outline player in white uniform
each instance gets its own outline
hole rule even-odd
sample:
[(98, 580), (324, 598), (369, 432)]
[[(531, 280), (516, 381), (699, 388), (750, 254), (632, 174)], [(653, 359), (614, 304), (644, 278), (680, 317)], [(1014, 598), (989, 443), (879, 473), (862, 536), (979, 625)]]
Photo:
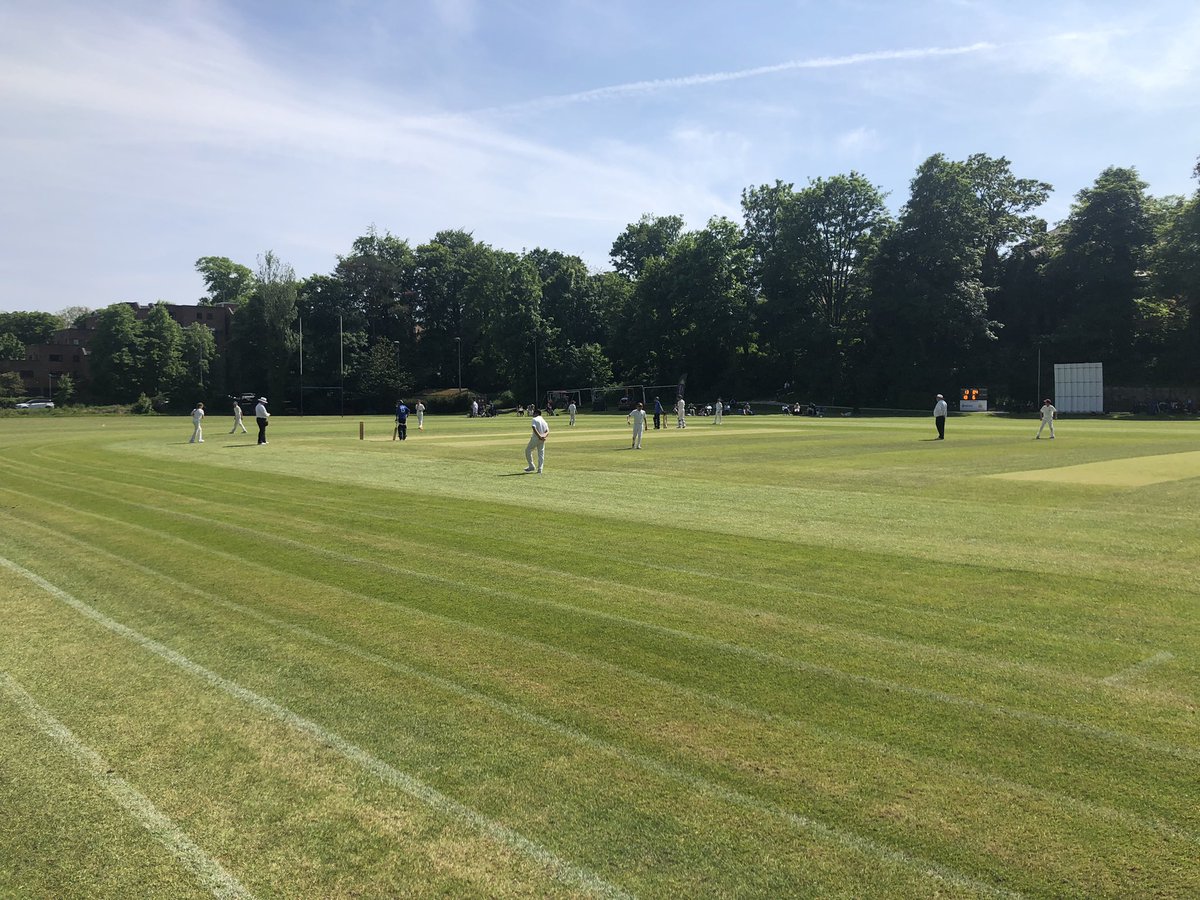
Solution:
[(684, 399), (680, 397), (675, 406), (677, 417), (677, 428), (680, 429), (686, 428), (686, 404)]
[(243, 421), (243, 411), (239, 402), (235, 401), (233, 405), (234, 424), (229, 433), (234, 434), (240, 426), (242, 433), (248, 433)]
[(424, 404), (418, 399), (415, 405), (415, 410), (417, 415), (418, 429), (419, 431), (423, 431), (423, 425), (425, 410)]
[(713, 424), (722, 424), (723, 420), (723, 402), (721, 398), (717, 398), (714, 410), (714, 417)]
[(576, 422), (577, 407), (575, 401), (572, 399), (568, 406), (569, 420), (569, 426), (575, 426)]
[(639, 402), (636, 408), (632, 410), (627, 418), (627, 424), (632, 422), (632, 449), (642, 449), (641, 445), (647, 416), (643, 403)]
[(535, 466), (533, 460), (533, 452), (537, 451), (537, 460), (536, 471), (539, 475), (543, 473), (545, 450), (545, 442), (550, 429), (546, 420), (542, 417), (540, 409), (533, 408), (534, 417), (531, 423), (532, 434), (525, 450), (527, 464), (526, 473), (535, 472)]
[(1045, 399), (1040, 411), (1041, 420), (1039, 426), (1035, 439), (1040, 439), (1043, 430), (1048, 424), (1049, 428), (1049, 438), (1053, 440), (1055, 436), (1054, 423), (1057, 413), (1056, 409), (1052, 404), (1049, 398)]
[(196, 408), (192, 411), (191, 415), (194, 426), (193, 434), (189, 440), (189, 443), (203, 442), (202, 431), (202, 420), (205, 415), (203, 402), (197, 404)]

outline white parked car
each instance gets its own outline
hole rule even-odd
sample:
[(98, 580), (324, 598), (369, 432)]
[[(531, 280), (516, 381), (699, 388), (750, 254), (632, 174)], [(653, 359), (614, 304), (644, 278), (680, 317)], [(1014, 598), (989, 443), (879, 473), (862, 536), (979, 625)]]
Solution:
[(16, 404), (16, 409), (51, 409), (55, 408), (54, 401), (47, 399), (29, 399), (31, 400)]

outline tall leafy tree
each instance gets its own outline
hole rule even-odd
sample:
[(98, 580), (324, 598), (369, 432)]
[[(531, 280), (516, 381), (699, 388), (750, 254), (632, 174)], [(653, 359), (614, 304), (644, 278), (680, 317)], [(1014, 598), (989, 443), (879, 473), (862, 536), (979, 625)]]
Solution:
[(1045, 203), (1053, 189), (1050, 184), (1029, 178), (1018, 178), (1012, 173), (1010, 160), (1003, 157), (995, 158), (980, 153), (969, 156), (964, 165), (983, 214), (981, 277), (986, 286), (994, 285), (998, 277), (998, 269), (1002, 252), (1006, 247), (1027, 239), (1045, 230), (1045, 222), (1031, 212)]
[[(181, 356), (182, 328), (172, 317), (166, 304), (160, 301), (152, 306), (146, 319), (142, 321), (140, 388), (149, 395), (161, 397), (170, 401), (184, 368)], [(179, 398), (185, 403), (190, 401)]]
[(489, 249), (486, 257), (475, 271), (471, 289), (472, 294), (481, 298), (482, 318), (479, 341), (471, 362), (480, 386), (490, 392), (510, 388), (525, 398), (536, 399), (535, 387), (540, 392), (558, 383), (561, 345), (557, 328), (541, 312), (541, 283), (537, 270), (529, 260), (515, 254)]
[(1079, 192), (1069, 215), (1058, 231), (1055, 254), (1048, 269), (1061, 312), (1053, 338), (1061, 355), (1079, 360), (1106, 362), (1113, 377), (1132, 375), (1139, 368), (1131, 357), (1138, 314), (1137, 300), (1148, 293), (1146, 266), (1155, 236), (1151, 202), (1146, 192), (1147, 185), (1133, 168), (1111, 167), (1103, 171), (1092, 186)]
[(179, 345), (179, 366), (173, 384), (172, 393), (176, 400), (176, 405), (193, 403), (195, 398), (213, 397), (223, 393), (224, 384), (214, 366), (217, 353), (215, 338), (211, 329), (199, 322), (194, 322), (181, 330)]
[(414, 320), (420, 331), (420, 358), (428, 379), (442, 385), (456, 385), (460, 364), (464, 386), (476, 386), (480, 377), (486, 374), (475, 362), (480, 358), (482, 337), (486, 312), (494, 300), (490, 292), (495, 289), (492, 248), (475, 241), (466, 231), (448, 230), (437, 233), (432, 240), (416, 249)]
[(640, 278), (648, 260), (655, 258), (665, 258), (674, 244), (678, 241), (683, 231), (684, 221), (679, 215), (657, 216), (646, 214), (636, 223), (628, 225), (615, 241), (610, 252), (616, 271), (632, 279)]
[(385, 337), (379, 336), (360, 357), (358, 387), (361, 402), (369, 408), (387, 410), (394, 408), (395, 402), (411, 390), (412, 382), (410, 373), (403, 367), (403, 361), (395, 342), (390, 341)]
[(13, 312), (0, 312), (0, 334), (8, 333), (14, 335), (23, 345), (48, 343), (55, 332), (62, 327), (58, 317), (50, 313), (15, 311)]
[(340, 282), (343, 300), (347, 309), (361, 315), (371, 338), (383, 338), (391, 342), (401, 342), (405, 354), (411, 354), (413, 338), (411, 303), (415, 281), (415, 257), (407, 242), (386, 232), (381, 234), (373, 227), (354, 241), (350, 253), (339, 258), (332, 277)]
[(59, 328), (66, 329), (81, 327), (82, 321), (86, 319), (93, 311), (90, 307), (81, 305), (77, 305), (64, 308), (55, 314), (59, 321)]
[(831, 396), (841, 392), (846, 354), (861, 340), (869, 291), (870, 263), (891, 223), (882, 192), (859, 173), (853, 173), (812, 180), (803, 190), (775, 194), (779, 200), (774, 239), (759, 265), (768, 276), (761, 315), (765, 325), (764, 340), (772, 345), (775, 358), (785, 362), (786, 379)]
[(8, 372), (0, 372), (0, 398), (16, 398), (24, 395), (25, 391), (24, 384), (18, 372), (12, 371)]
[[(335, 390), (344, 386), (346, 376), (352, 374), (349, 363), (359, 351), (367, 346), (365, 320), (359, 313), (350, 311), (344, 296), (344, 284), (330, 275), (313, 275), (298, 286), (297, 307), (297, 341), (302, 336), (304, 384), (307, 389), (304, 404), (306, 411), (332, 412), (340, 408)], [(341, 364), (349, 371), (342, 371)]]
[(293, 269), (268, 250), (259, 260), (255, 291), (245, 306), (234, 319), (233, 350), (236, 357), (235, 375), (242, 391), (254, 384), (253, 390), (266, 390), (279, 401), (284, 397), (290, 384), (298, 385), (298, 378), (293, 382), (293, 374), (298, 367), (298, 334), (296, 330), (298, 288)]
[(225, 257), (205, 256), (196, 261), (195, 267), (204, 280), (208, 293), (198, 301), (203, 305), (212, 305), (220, 303), (234, 303), (241, 306), (248, 302), (255, 288), (255, 277), (252, 270)]
[(937, 154), (922, 162), (911, 184), (911, 193), (896, 226), (883, 241), (872, 274), (873, 303), (870, 312), (870, 364), (873, 370), (869, 390), (873, 397), (905, 405), (921, 404), (936, 387), (948, 392), (956, 388), (958, 380), (975, 378), (973, 367), (981, 364), (979, 350), (995, 337), (996, 323), (989, 319), (982, 275), (982, 262), (986, 246), (987, 212), (979, 199), (970, 167)]
[(681, 235), (669, 248), (665, 257), (647, 257), (630, 302), (626, 304), (619, 357), (625, 379), (670, 383), (686, 372), (698, 389), (715, 389), (731, 384), (736, 375), (736, 362), (751, 350), (748, 274), (751, 254), (738, 225), (723, 217), (712, 218), (705, 229)]
[(0, 333), (0, 360), (19, 360), (24, 358), (25, 354), (25, 345), (15, 334), (9, 333)]
[[(1200, 378), (1200, 188), (1190, 198), (1168, 206), (1163, 212), (1157, 240), (1151, 257), (1154, 293), (1164, 304), (1177, 325), (1167, 341), (1173, 345), (1168, 353), (1171, 370), (1168, 377), (1174, 381)], [(1193, 173), (1200, 180), (1200, 160)]]
[(142, 391), (141, 383), (142, 365), (142, 328), (129, 304), (118, 303), (101, 310), (97, 318), (96, 330), (90, 342), (91, 358), (92, 392), (96, 400), (102, 403), (128, 403), (134, 401)]
[(74, 400), (76, 393), (76, 387), (74, 379), (69, 373), (63, 373), (54, 381), (54, 393), (53, 400), (58, 406), (68, 405)]
[(541, 314), (558, 335), (557, 347), (553, 347), (551, 376), (558, 379), (557, 384), (573, 387), (607, 385), (612, 379), (612, 366), (601, 345), (609, 328), (606, 318), (615, 299), (605, 280), (593, 278), (580, 258), (553, 251), (537, 249), (526, 254), (525, 259), (536, 268), (540, 282)]

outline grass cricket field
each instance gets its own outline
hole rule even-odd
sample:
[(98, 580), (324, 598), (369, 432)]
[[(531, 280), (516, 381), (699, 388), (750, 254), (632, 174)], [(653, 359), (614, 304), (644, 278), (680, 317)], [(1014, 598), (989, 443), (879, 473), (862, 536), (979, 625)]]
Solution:
[(346, 419), (274, 417), (265, 448), (212, 415), (202, 444), (189, 444), (188, 418), (30, 417), (0, 418), (0, 897), (1198, 897), (1200, 879), (1200, 423), (1062, 419), (1055, 440), (1033, 441), (1037, 421), (955, 416), (937, 443), (931, 419), (740, 417), (647, 433), (642, 451), (632, 451), (623, 416), (553, 417), (544, 476), (522, 474), (529, 420), (432, 417), (404, 443), (391, 441), (391, 418)]

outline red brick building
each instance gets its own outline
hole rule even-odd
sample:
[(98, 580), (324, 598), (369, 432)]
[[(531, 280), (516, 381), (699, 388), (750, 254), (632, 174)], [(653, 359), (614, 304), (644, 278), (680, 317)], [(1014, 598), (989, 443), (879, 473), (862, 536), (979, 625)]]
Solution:
[[(81, 327), (57, 331), (49, 343), (26, 346), (24, 360), (0, 360), (0, 372), (15, 371), (19, 373), (27, 396), (53, 398), (55, 381), (63, 375), (70, 375), (77, 391), (85, 390), (90, 378), (90, 344), (100, 312), (94, 312), (80, 323)], [(165, 304), (172, 319), (184, 327), (199, 323), (204, 325), (212, 331), (219, 356), (223, 356), (230, 340), (236, 305), (227, 303), (210, 306)], [(153, 305), (128, 302), (138, 320), (146, 320)]]

